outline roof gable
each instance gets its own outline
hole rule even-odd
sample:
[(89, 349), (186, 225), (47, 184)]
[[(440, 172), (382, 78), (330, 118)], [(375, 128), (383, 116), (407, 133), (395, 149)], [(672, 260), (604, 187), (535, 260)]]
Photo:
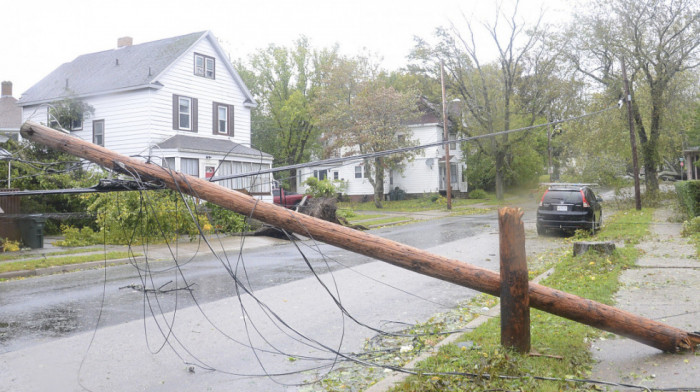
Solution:
[[(84, 97), (148, 87), (157, 88), (161, 87), (158, 81), (161, 76), (186, 54), (189, 49), (202, 39), (209, 39), (220, 57), (225, 60), (226, 56), (217, 41), (210, 32), (204, 31), (100, 52), (82, 55), (70, 62), (63, 64), (24, 93), (19, 100), (20, 106), (53, 101), (69, 96), (76, 97)], [(246, 104), (254, 106), (255, 102), (239, 75), (228, 61), (222, 61), (246, 97)]]

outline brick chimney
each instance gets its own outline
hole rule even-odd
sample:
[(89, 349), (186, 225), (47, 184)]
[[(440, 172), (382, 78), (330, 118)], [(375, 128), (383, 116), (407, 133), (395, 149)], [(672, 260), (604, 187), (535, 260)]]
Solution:
[(10, 81), (3, 81), (1, 85), (1, 96), (4, 97), (11, 97), (12, 95), (12, 82)]
[(124, 36), (126, 37), (122, 37), (118, 38), (117, 47), (120, 48), (128, 46), (132, 46), (133, 42), (133, 38), (128, 36)]

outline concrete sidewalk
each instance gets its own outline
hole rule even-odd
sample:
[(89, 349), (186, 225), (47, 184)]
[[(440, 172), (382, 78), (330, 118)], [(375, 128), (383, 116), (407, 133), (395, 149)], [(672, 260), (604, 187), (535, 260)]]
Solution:
[[(655, 213), (650, 240), (638, 245), (643, 254), (637, 261), (638, 268), (626, 270), (620, 278), (623, 286), (616, 296), (616, 307), (689, 331), (700, 331), (700, 263), (697, 259), (694, 246), (680, 236), (681, 224), (668, 222), (672, 212), (667, 209), (658, 209)], [(669, 354), (633, 341), (610, 334), (607, 338), (595, 341), (592, 346), (592, 352), (597, 362), (590, 377), (592, 379), (641, 386), (651, 389), (700, 391), (700, 353)], [(615, 391), (639, 391), (639, 388), (612, 386), (606, 390)]]

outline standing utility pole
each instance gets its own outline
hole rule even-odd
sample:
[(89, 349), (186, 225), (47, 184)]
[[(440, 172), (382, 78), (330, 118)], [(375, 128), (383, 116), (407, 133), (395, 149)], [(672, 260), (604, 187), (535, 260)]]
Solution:
[(641, 197), (640, 193), (639, 170), (637, 155), (636, 139), (635, 135), (633, 118), (632, 116), (631, 97), (624, 59), (625, 58), (621, 58), (621, 68), (624, 81), (628, 115), (632, 153), (634, 177), (635, 198), (636, 206), (636, 210), (641, 210)]
[(444, 80), (444, 63), (441, 59), (441, 79), (442, 97), (443, 119), (443, 136), (445, 156), (446, 189), (447, 205), (447, 209), (451, 211), (452, 205), (451, 195), (452, 191), (451, 183), (450, 156), (447, 115), (447, 108), (445, 87)]

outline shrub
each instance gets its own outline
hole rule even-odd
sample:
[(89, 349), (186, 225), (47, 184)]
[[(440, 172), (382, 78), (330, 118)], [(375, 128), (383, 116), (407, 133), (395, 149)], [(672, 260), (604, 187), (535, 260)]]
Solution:
[(102, 234), (94, 231), (89, 227), (78, 228), (61, 224), (61, 231), (65, 239), (53, 242), (57, 245), (65, 247), (73, 247), (93, 245), (103, 242), (104, 238)]
[(693, 218), (684, 222), (681, 234), (683, 237), (687, 237), (695, 235), (700, 234), (700, 215)]
[(239, 233), (247, 230), (248, 228), (247, 222), (245, 216), (230, 210), (221, 207), (215, 204), (207, 202), (206, 207), (208, 211), (208, 216), (214, 227), (218, 231), (226, 233)]
[(481, 189), (475, 189), (471, 191), (470, 191), (468, 195), (470, 199), (486, 199), (488, 195), (487, 195), (486, 191), (485, 191)]
[(308, 187), (305, 193), (314, 197), (322, 197), (331, 198), (336, 197), (336, 195), (343, 192), (345, 184), (339, 181), (332, 181), (328, 179), (319, 180), (315, 177), (310, 177), (303, 183)]
[(675, 187), (681, 209), (688, 219), (700, 215), (700, 180), (692, 180), (690, 181), (675, 182)]
[(97, 224), (101, 231), (106, 229), (106, 243), (111, 244), (121, 244), (155, 242), (161, 242), (174, 239), (180, 235), (188, 235), (192, 241), (199, 232), (199, 226), (203, 231), (212, 228), (204, 214), (196, 213), (196, 205), (193, 198), (187, 196), (183, 198), (176, 192), (163, 190), (159, 191), (106, 193), (97, 195), (88, 207), (88, 211), (95, 213), (97, 217)]
[(14, 241), (6, 238), (0, 238), (0, 248), (1, 248), (3, 252), (12, 252), (19, 251), (20, 249), (20, 245), (18, 241)]

